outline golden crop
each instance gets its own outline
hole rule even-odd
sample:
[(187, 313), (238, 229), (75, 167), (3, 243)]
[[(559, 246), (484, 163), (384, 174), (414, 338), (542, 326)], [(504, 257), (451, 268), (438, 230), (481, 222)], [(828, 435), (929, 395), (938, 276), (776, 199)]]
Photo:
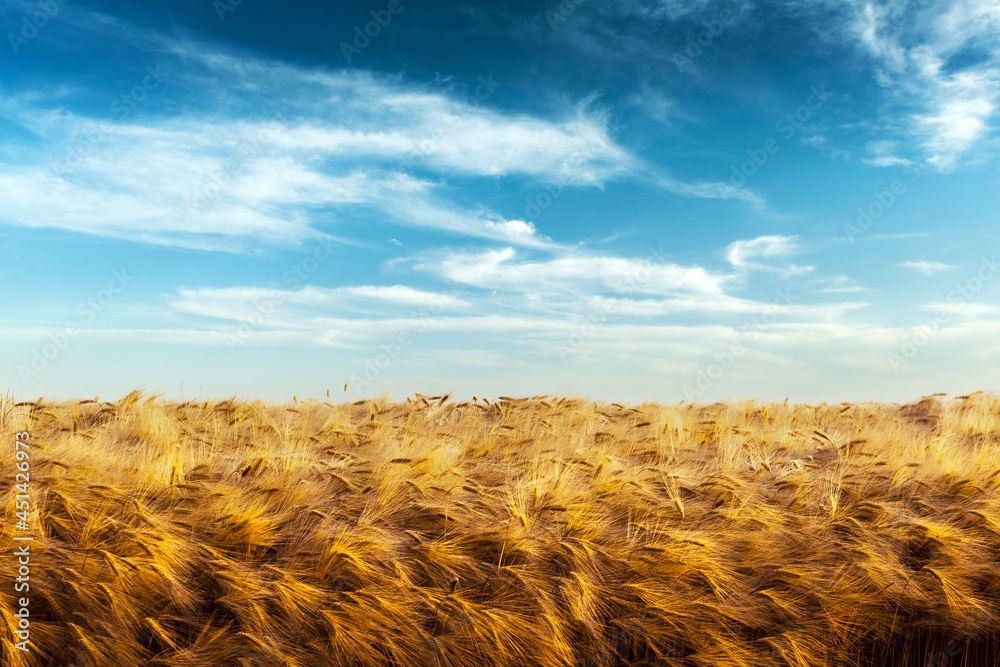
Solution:
[(14, 649), (14, 491), (0, 533), (0, 611), (3, 615), (2, 665), (160, 666), (528, 667), (658, 665), (683, 667), (1000, 665), (1000, 398), (982, 393), (950, 400), (929, 397), (907, 406), (873, 404), (809, 405), (748, 402), (707, 405), (623, 405), (541, 397), (457, 403), (418, 395), (402, 404), (380, 399), (341, 405), (310, 401), (281, 405), (232, 400), (174, 403), (133, 393), (116, 402), (0, 402), (1, 480), (12, 486), (14, 433), (30, 430), (33, 555), (31, 583), (32, 654)]

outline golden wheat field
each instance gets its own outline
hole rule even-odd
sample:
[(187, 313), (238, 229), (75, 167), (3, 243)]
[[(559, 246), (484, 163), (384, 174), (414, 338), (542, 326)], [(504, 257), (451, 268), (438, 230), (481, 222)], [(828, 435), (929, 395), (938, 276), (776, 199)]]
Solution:
[(400, 403), (383, 398), (337, 405), (315, 400), (278, 404), (233, 400), (173, 403), (134, 392), (118, 401), (2, 402), (3, 476), (13, 485), (15, 433), (30, 432), (31, 654), (15, 649), (16, 570), (13, 490), (0, 536), (5, 558), (0, 585), (4, 666), (396, 666), (711, 666), (1000, 665), (1000, 397), (983, 393), (951, 399), (935, 395), (907, 405), (722, 403), (709, 405), (605, 404), (582, 399), (541, 397), (463, 402), (419, 395)]

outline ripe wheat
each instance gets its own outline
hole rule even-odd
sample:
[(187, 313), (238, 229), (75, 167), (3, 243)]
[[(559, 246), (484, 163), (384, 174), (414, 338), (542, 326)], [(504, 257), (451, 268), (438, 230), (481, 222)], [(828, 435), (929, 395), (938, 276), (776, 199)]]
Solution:
[[(3, 615), (2, 663), (7, 666), (160, 666), (528, 667), (657, 665), (683, 667), (1000, 665), (1000, 398), (981, 393), (946, 401), (932, 396), (910, 405), (850, 404), (816, 406), (749, 402), (706, 405), (606, 404), (567, 397), (462, 401), (418, 395), (400, 404), (381, 398), (341, 406), (312, 400), (280, 405), (234, 400), (176, 403), (133, 393), (116, 402), (0, 402), (2, 442), (13, 443), (15, 431), (31, 431), (34, 556), (31, 583), (32, 654), (14, 649), (15, 601), (12, 560), (0, 566), (0, 611)], [(14, 551), (13, 493), (0, 532), (2, 554)], [(14, 480), (13, 456), (2, 454), (2, 479)]]

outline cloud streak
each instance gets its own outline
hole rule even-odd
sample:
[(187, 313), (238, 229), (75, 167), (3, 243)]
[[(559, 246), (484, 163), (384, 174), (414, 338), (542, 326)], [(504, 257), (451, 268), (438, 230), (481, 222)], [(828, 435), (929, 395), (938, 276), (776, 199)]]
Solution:
[(880, 153), (879, 146), (887, 146), (884, 138), (888, 131), (917, 144), (913, 157), (942, 170), (952, 170), (973, 155), (979, 141), (992, 133), (990, 123), (1000, 104), (1000, 11), (992, 0), (957, 0), (945, 3), (929, 3), (916, 0), (850, 2), (846, 0), (827, 0), (806, 3), (799, 0), (789, 0), (785, 4), (795, 13), (815, 20), (816, 28), (828, 38), (852, 44), (869, 59), (872, 76), (884, 92), (884, 98), (881, 137), (870, 145), (877, 154), (865, 160), (875, 166), (894, 166), (909, 163), (907, 156)]
[[(484, 73), (475, 96), (463, 97), (440, 87), (405, 82), (398, 77), (353, 70), (324, 71), (230, 53), (191, 40), (169, 39), (133, 29), (158, 63), (174, 98), (186, 105), (182, 119), (154, 100), (154, 90), (120, 118), (100, 118), (61, 106), (70, 96), (95, 96), (81, 89), (57, 94), (32, 92), (8, 97), (1, 113), (35, 138), (0, 156), (0, 221), (19, 226), (56, 228), (149, 243), (239, 252), (255, 242), (299, 241), (323, 233), (351, 237), (350, 225), (375, 219), (455, 236), (502, 241), (523, 247), (552, 247), (552, 243), (529, 223), (480, 206), (455, 201), (453, 180), (519, 177), (570, 187), (600, 187), (612, 180), (644, 178), (644, 164), (610, 136), (607, 115), (582, 103), (556, 119), (497, 111), (481, 103), (504, 85)], [(685, 197), (744, 197), (745, 193), (720, 191), (671, 179), (662, 186)], [(281, 100), (280, 108), (261, 106), (260, 100)], [(94, 22), (94, 15), (76, 13), (76, 21)], [(110, 109), (121, 94), (107, 95)]]
[(902, 267), (913, 270), (928, 276), (935, 275), (949, 270), (955, 267), (944, 263), (935, 261), (924, 261), (926, 260), (915, 261), (907, 260), (898, 265)]

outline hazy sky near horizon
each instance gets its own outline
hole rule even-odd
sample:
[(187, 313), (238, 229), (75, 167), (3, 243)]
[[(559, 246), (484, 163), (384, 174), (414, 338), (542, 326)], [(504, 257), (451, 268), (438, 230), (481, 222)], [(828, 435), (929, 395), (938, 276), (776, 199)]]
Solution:
[(172, 396), (359, 397), (375, 393), (485, 395), (571, 394), (623, 400), (908, 400), (933, 392), (997, 391), (1000, 366), (1000, 140), (1000, 5), (992, 0), (866, 2), (862, 0), (567, 0), (563, 2), (321, 2), (6, 0), (0, 3), (0, 269), (5, 287), (0, 343), (4, 388), (24, 397), (117, 396), (137, 387)]

